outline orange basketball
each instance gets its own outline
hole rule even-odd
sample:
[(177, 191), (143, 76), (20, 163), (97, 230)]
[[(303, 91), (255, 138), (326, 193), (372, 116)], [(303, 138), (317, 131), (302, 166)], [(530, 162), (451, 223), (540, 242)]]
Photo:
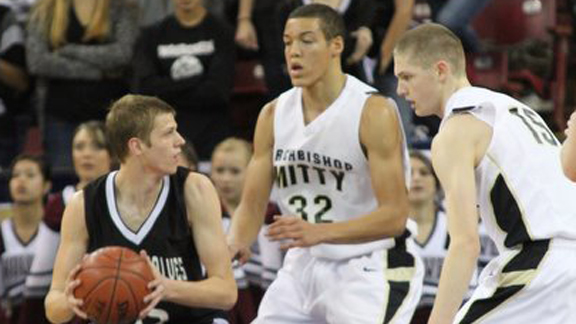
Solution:
[(76, 278), (81, 280), (81, 284), (74, 290), (74, 296), (84, 300), (82, 310), (86, 312), (91, 320), (99, 324), (121, 324), (134, 322), (142, 309), (146, 306), (142, 299), (151, 292), (146, 285), (154, 278), (153, 273), (146, 259), (128, 248), (113, 246), (99, 249), (90, 254), (82, 263)]

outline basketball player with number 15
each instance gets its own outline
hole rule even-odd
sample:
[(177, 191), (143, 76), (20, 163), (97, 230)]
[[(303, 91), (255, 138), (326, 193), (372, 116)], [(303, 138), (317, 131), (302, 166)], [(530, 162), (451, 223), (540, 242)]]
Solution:
[(394, 102), (376, 94), (373, 88), (342, 72), (340, 56), (344, 46), (342, 17), (327, 5), (313, 4), (300, 7), (291, 13), (284, 29), (285, 58), (294, 87), (263, 108), (256, 126), (254, 154), (248, 168), (242, 200), (233, 217), (229, 238), (230, 251), (242, 260), (247, 259), (249, 249), (262, 224), (271, 189), (274, 183), (281, 214), (269, 228), (268, 235), (272, 240), (285, 242), (283, 247), (288, 250), (283, 267), (263, 298), (255, 324), (351, 323), (362, 324), (385, 323), (408, 323), (421, 293), (423, 271), (422, 262), (410, 253), (406, 225), (408, 213), (407, 185), (410, 172), (406, 143)]
[[(560, 324), (573, 322), (576, 316), (576, 188), (563, 175), (559, 157), (560, 144), (538, 114), (522, 103), (506, 95), (470, 85), (466, 75), (464, 54), (460, 40), (445, 27), (435, 24), (425, 24), (407, 32), (398, 42), (394, 51), (395, 73), (399, 79), (398, 93), (412, 103), (415, 113), (420, 116), (435, 115), (442, 118), (440, 129), (432, 144), (433, 166), (445, 191), (450, 243), (441, 274), (438, 292), (429, 322), (433, 324), (444, 323), (531, 323)], [(490, 238), (495, 242), (500, 254), (487, 265), (480, 277), (477, 288), (468, 302), (458, 311), (474, 270), (480, 249), (478, 230), (478, 212)]]
[[(222, 228), (220, 205), (215, 189), (206, 177), (178, 166), (180, 150), (185, 141), (177, 131), (173, 108), (157, 98), (143, 96), (127, 95), (115, 102), (107, 116), (106, 127), (112, 151), (120, 161), (120, 169), (100, 177), (75, 194), (64, 211), (60, 244), (55, 263), (51, 289), (45, 301), (47, 316), (54, 323), (68, 322), (74, 314), (86, 319), (86, 314), (81, 309), (82, 302), (71, 294), (82, 282), (73, 279), (80, 268), (78, 264), (86, 253), (111, 245), (127, 247), (148, 257), (154, 269), (154, 280), (148, 285), (152, 292), (143, 299), (147, 306), (140, 314), (141, 323), (192, 323), (207, 324), (218, 323), (214, 318), (217, 309), (229, 309), (235, 304), (237, 292)], [(206, 268), (206, 279), (201, 264)]]

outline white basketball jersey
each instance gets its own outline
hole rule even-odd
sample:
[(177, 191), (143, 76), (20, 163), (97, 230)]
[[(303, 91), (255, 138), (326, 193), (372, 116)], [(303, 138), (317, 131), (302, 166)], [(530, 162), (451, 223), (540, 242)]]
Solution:
[(40, 223), (37, 232), (29, 242), (24, 243), (16, 236), (14, 224), (10, 218), (1, 223), (1, 232), (3, 248), (0, 260), (0, 291), (4, 300), (10, 300), (11, 305), (15, 305), (21, 302), (24, 294), (25, 281), (31, 265), (39, 247), (39, 243), (43, 237), (55, 235), (44, 223)]
[[(339, 96), (326, 110), (310, 123), (305, 125), (302, 102), (302, 88), (294, 88), (284, 93), (279, 97), (275, 108), (274, 125), (274, 149), (273, 162), (275, 170), (275, 188), (280, 209), (284, 215), (297, 215), (312, 223), (340, 222), (352, 219), (368, 214), (377, 208), (377, 203), (372, 187), (367, 158), (362, 149), (359, 136), (361, 115), (366, 101), (376, 90), (348, 74), (345, 85)], [(362, 244), (339, 245), (321, 244), (310, 248), (312, 256), (333, 259), (342, 259), (368, 253), (378, 249), (394, 247), (394, 239), (386, 239)], [(408, 153), (404, 139), (404, 166), (406, 183), (409, 183)]]
[[(29, 274), (26, 280), (24, 293), (26, 297), (35, 297), (37, 298), (46, 296), (50, 287), (52, 279), (53, 268), (60, 241), (60, 233), (54, 231), (48, 228), (49, 235), (45, 235), (39, 238), (39, 243), (38, 252), (31, 265)], [(75, 186), (69, 185), (64, 187), (61, 193), (62, 202), (66, 206), (73, 196), (76, 191)]]
[(477, 201), (482, 219), (490, 236), (500, 250), (509, 249), (526, 242), (554, 238), (576, 239), (576, 185), (567, 180), (561, 169), (560, 160), (560, 144), (537, 113), (522, 103), (506, 95), (476, 87), (468, 87), (458, 91), (449, 99), (441, 126), (454, 114), (469, 113), (491, 126), (493, 131), (491, 142), (485, 155), (475, 170), (477, 193)]

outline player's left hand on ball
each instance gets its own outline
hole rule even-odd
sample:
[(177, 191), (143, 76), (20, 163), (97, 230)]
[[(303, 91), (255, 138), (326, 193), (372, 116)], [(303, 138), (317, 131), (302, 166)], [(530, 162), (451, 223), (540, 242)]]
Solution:
[(88, 318), (87, 314), (81, 310), (83, 303), (82, 299), (75, 298), (74, 291), (81, 283), (80, 279), (76, 279), (77, 273), (81, 270), (81, 266), (82, 265), (78, 264), (71, 270), (66, 280), (64, 293), (66, 294), (68, 304), (76, 315), (81, 318), (86, 319)]
[(165, 278), (153, 264), (150, 259), (145, 250), (141, 250), (139, 254), (147, 260), (149, 265), (152, 269), (155, 279), (148, 283), (148, 287), (150, 290), (152, 292), (144, 297), (144, 302), (148, 306), (140, 312), (139, 317), (141, 319), (145, 318), (150, 312), (164, 297), (166, 293), (166, 290), (164, 282)]
[(268, 227), (267, 237), (273, 241), (281, 241), (285, 240), (286, 242), (281, 244), (281, 249), (288, 249), (294, 247), (307, 247), (322, 243), (322, 233), (320, 230), (318, 225), (311, 224), (297, 216), (274, 216), (274, 222)]

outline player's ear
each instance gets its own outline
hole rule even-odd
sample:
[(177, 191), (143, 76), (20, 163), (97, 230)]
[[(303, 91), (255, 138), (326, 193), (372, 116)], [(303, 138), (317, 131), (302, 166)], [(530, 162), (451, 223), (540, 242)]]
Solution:
[(344, 49), (344, 40), (342, 36), (336, 36), (330, 41), (332, 50), (334, 50), (332, 52), (333, 56), (340, 56)]
[(128, 145), (128, 149), (130, 153), (136, 156), (142, 154), (143, 148), (144, 143), (138, 138), (137, 137), (133, 137), (129, 139), (127, 145)]
[(451, 70), (451, 66), (446, 61), (442, 60), (436, 62), (434, 69), (436, 74), (440, 81), (445, 81), (448, 76), (452, 71)]

